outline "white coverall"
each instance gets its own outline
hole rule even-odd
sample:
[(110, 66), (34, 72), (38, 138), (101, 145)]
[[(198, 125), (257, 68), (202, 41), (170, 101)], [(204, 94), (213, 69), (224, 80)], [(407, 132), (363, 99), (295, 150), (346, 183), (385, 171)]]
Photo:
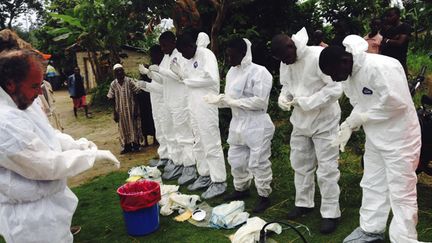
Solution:
[(206, 103), (202, 97), (210, 93), (217, 95), (220, 89), (220, 83), (218, 66), (216, 58), (212, 51), (206, 48), (198, 46), (194, 56), (190, 60), (185, 59), (182, 68), (185, 76), (183, 81), (187, 88), (188, 105), (195, 142), (193, 149), (197, 164), (197, 169), (200, 176), (210, 176), (212, 183), (226, 182), (226, 171), (224, 157), (221, 144), (219, 125), (218, 110), (217, 106)]
[(287, 65), (281, 62), (280, 69), (280, 81), (283, 87), (280, 95), (289, 100), (296, 99), (298, 103), (294, 108), (290, 120), (293, 126), (290, 143), (291, 150), (290, 155), (291, 165), (295, 173), (294, 180), (296, 191), (295, 206), (313, 208), (315, 188), (314, 174), (316, 169), (317, 180), (321, 195), (321, 207), (320, 211), (323, 218), (336, 218), (340, 217), (339, 197), (340, 191), (338, 184), (340, 173), (338, 169), (338, 159), (339, 155), (338, 148), (329, 145), (337, 136), (341, 111), (337, 100), (342, 94), (342, 85), (333, 81), (330, 77), (322, 73), (319, 67), (319, 55), (323, 48), (316, 46), (306, 46), (308, 36), (304, 28), (291, 37), (297, 49), (297, 59), (294, 64)]
[(270, 117), (267, 113), (268, 104), (273, 78), (269, 71), (263, 66), (252, 63), (251, 44), (249, 40), (244, 39), (247, 44), (247, 52), (240, 65), (230, 68), (227, 74), (226, 79), (225, 96), (234, 99), (230, 106), (232, 113), (232, 117), (229, 129), (229, 136), (227, 142), (229, 143), (228, 160), (231, 166), (231, 172), (233, 177), (234, 185), (236, 191), (244, 191), (250, 187), (252, 178), (254, 178), (256, 188), (259, 196), (268, 197), (272, 190), (270, 185), (272, 181), (272, 174), (271, 163), (269, 159), (271, 155), (271, 142), (275, 129)]
[(75, 140), (68, 135), (60, 132), (49, 125), (47, 118), (38, 104), (34, 103), (25, 110), (19, 110), (11, 98), (4, 90), (0, 88), (0, 220), (0, 233), (7, 242), (73, 242), (73, 237), (70, 231), (71, 220), (77, 205), (78, 199), (67, 186), (66, 178), (76, 175), (92, 167), (100, 152), (110, 152), (88, 148), (90, 141), (83, 139)]
[(150, 97), (153, 117), (155, 128), (155, 135), (158, 142), (159, 146), (157, 151), (160, 159), (165, 159), (169, 158), (169, 150), (165, 133), (163, 129), (164, 129), (163, 123), (166, 123), (169, 118), (168, 109), (164, 103), (163, 94), (163, 85), (161, 82), (164, 78), (159, 76), (161, 74), (154, 72), (150, 76), (154, 77), (151, 83), (146, 82), (145, 87), (141, 85), (140, 86), (143, 90), (150, 93)]
[[(187, 93), (185, 85), (179, 81), (179, 77), (169, 69), (172, 62), (183, 63), (185, 59), (183, 58), (181, 53), (174, 49), (171, 55), (165, 55), (159, 66), (159, 72), (161, 75), (155, 75), (151, 78), (159, 83), (163, 83), (163, 96), (165, 105), (168, 111), (168, 118), (161, 124), (169, 147), (170, 156), (168, 157), (173, 161), (175, 165), (192, 166), (196, 164), (193, 149), (194, 140), (192, 131), (187, 103)], [(150, 72), (154, 74), (158, 72)]]
[(421, 132), (414, 104), (410, 95), (404, 70), (397, 60), (386, 56), (366, 53), (368, 43), (358, 36), (347, 36), (343, 42), (347, 51), (353, 54), (354, 62), (352, 74), (343, 84), (344, 90), (354, 108), (350, 117), (362, 114), (367, 117), (367, 121), (362, 123), (366, 138), (364, 161), (364, 174), (360, 185), (363, 191), (362, 204), (360, 211), (360, 226), (364, 231), (372, 233), (384, 233), (390, 209), (394, 215), (390, 225), (389, 233), (391, 242), (416, 242), (417, 236), (416, 228), (417, 220), (417, 196), (416, 189), (417, 177), (415, 172), (418, 163), (421, 145)]

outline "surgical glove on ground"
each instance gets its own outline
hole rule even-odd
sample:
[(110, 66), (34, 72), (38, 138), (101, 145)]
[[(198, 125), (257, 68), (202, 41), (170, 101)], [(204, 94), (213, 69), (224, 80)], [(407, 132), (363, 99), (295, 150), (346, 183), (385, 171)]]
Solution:
[(117, 159), (110, 151), (106, 150), (97, 150), (96, 153), (96, 159), (97, 161), (102, 160), (107, 160), (113, 162), (116, 167), (119, 168), (120, 168), (120, 163)]
[(285, 111), (289, 111), (291, 110), (291, 106), (290, 101), (288, 101), (284, 95), (280, 95), (278, 99), (278, 104), (281, 109)]
[(351, 128), (346, 122), (343, 122), (340, 127), (338, 133), (337, 137), (336, 139), (332, 141), (331, 145), (334, 146), (339, 146), (341, 152), (343, 152), (345, 151), (345, 147), (348, 141), (349, 140), (353, 130)]
[(240, 107), (240, 103), (239, 100), (235, 99), (232, 98), (226, 95), (221, 99), (229, 106), (232, 107)]
[(184, 79), (185, 77), (185, 76), (180, 66), (177, 62), (172, 62), (170, 65), (170, 67), (171, 71), (175, 73), (176, 75), (180, 77), (180, 79)]
[(139, 70), (140, 74), (145, 75), (147, 75), (150, 71), (150, 70), (146, 68), (143, 64), (139, 64)]
[(149, 67), (148, 69), (150, 70), (148, 71), (159, 72), (159, 66), (154, 64), (150, 66)]
[(223, 94), (216, 95), (214, 94), (210, 93), (204, 96), (203, 97), (204, 101), (209, 104), (216, 104), (216, 105), (222, 102), (223, 99), (225, 95)]
[(349, 125), (351, 129), (355, 131), (359, 129), (368, 119), (368, 117), (367, 113), (353, 113), (348, 117), (346, 118), (345, 122)]

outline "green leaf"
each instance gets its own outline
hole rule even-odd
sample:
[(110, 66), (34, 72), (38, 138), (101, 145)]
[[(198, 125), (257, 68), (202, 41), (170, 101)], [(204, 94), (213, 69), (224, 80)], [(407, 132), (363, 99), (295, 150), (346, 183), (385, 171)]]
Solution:
[(57, 20), (59, 20), (73, 26), (77, 27), (81, 29), (85, 29), (84, 28), (81, 24), (80, 20), (74, 17), (68, 15), (64, 15), (55, 13), (50, 13), (50, 16)]
[(53, 41), (57, 42), (63, 40), (67, 39), (72, 33), (70, 32), (63, 34), (59, 36), (53, 38)]
[(56, 36), (67, 33), (72, 31), (72, 30), (66, 27), (60, 27), (62, 28), (57, 28), (47, 31), (47, 33), (51, 35)]

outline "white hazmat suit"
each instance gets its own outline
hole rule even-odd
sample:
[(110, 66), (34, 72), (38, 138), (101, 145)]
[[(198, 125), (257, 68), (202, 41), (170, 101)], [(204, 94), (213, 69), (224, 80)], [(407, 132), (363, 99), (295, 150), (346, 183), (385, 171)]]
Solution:
[(108, 151), (97, 150), (96, 146), (91, 142), (83, 138), (75, 140), (70, 136), (52, 128), (40, 107), (35, 102), (25, 110), (20, 110), (6, 92), (0, 87), (0, 223), (0, 233), (7, 242), (73, 242), (73, 237), (70, 231), (71, 220), (77, 205), (78, 199), (67, 186), (66, 178), (76, 175), (92, 167), (95, 161), (99, 159), (107, 159), (113, 161), (119, 166), (117, 159)]
[(363, 191), (362, 205), (360, 211), (360, 226), (362, 230), (371, 233), (384, 233), (390, 209), (391, 208), (393, 215), (389, 231), (391, 242), (417, 242), (416, 226), (417, 222), (417, 196), (416, 189), (417, 177), (415, 172), (418, 163), (421, 145), (421, 139), (420, 128), (415, 108), (408, 87), (403, 67), (397, 60), (386, 56), (366, 53), (368, 43), (358, 36), (351, 35), (344, 39), (343, 44), (348, 52), (353, 53), (353, 64), (352, 73), (343, 84), (344, 90), (354, 108), (352, 112), (345, 122), (351, 130), (362, 126), (366, 135), (366, 139), (364, 159), (364, 172), (361, 184)]
[(229, 143), (228, 160), (231, 166), (231, 172), (233, 177), (234, 185), (236, 191), (245, 191), (249, 188), (253, 177), (259, 196), (268, 198), (272, 190), (270, 185), (272, 181), (272, 174), (271, 163), (269, 159), (271, 155), (271, 142), (275, 129), (267, 110), (273, 78), (269, 71), (263, 66), (252, 63), (251, 44), (249, 40), (244, 39), (247, 45), (247, 51), (240, 65), (230, 68), (227, 74), (226, 79), (225, 95), (218, 104), (221, 107), (227, 106), (231, 108), (232, 114), (229, 130), (229, 136), (227, 142)]
[(161, 77), (159, 73), (153, 72), (147, 75), (153, 77), (154, 77), (150, 83), (142, 81), (143, 82), (138, 82), (140, 88), (145, 91), (150, 93), (150, 97), (153, 117), (155, 128), (155, 135), (158, 142), (159, 146), (157, 151), (160, 159), (165, 159), (169, 158), (169, 149), (166, 136), (164, 129), (163, 123), (166, 123), (169, 117), (168, 110), (163, 98), (163, 77)]
[(308, 39), (306, 30), (304, 28), (291, 37), (296, 47), (297, 59), (293, 64), (287, 65), (281, 62), (280, 69), (280, 81), (283, 86), (279, 99), (283, 99), (297, 103), (294, 108), (290, 120), (293, 126), (290, 143), (291, 151), (290, 155), (291, 165), (295, 173), (294, 180), (296, 191), (295, 206), (300, 207), (313, 208), (315, 187), (314, 174), (316, 170), (318, 184), (321, 195), (321, 207), (320, 211), (323, 218), (339, 218), (341, 214), (339, 204), (339, 198), (340, 190), (338, 184), (340, 173), (338, 169), (338, 149), (329, 145), (337, 136), (341, 110), (337, 101), (342, 93), (341, 85), (332, 81), (330, 77), (323, 74), (319, 67), (319, 57), (322, 47), (306, 46)]
[(212, 51), (206, 48), (198, 46), (194, 55), (190, 60), (186, 59), (182, 66), (182, 71), (185, 76), (183, 81), (187, 88), (188, 100), (188, 108), (191, 115), (191, 122), (195, 140), (194, 151), (197, 163), (197, 169), (200, 176), (210, 176), (212, 183), (220, 183), (226, 181), (226, 172), (223, 152), (222, 149), (219, 127), (218, 108), (205, 102), (203, 97), (210, 93), (217, 95), (220, 89), (220, 83), (218, 66), (216, 58)]
[[(164, 102), (169, 112), (169, 118), (162, 123), (163, 130), (169, 146), (172, 149), (170, 157), (173, 161), (175, 165), (192, 166), (196, 164), (193, 152), (193, 143), (194, 141), (187, 104), (186, 86), (183, 83), (179, 82), (179, 77), (169, 69), (172, 62), (182, 63), (185, 60), (179, 52), (175, 48), (171, 55), (165, 55), (159, 66), (158, 70), (153, 70), (150, 68), (151, 73), (160, 73), (150, 77), (153, 79), (163, 83), (163, 92)], [(163, 80), (157, 80), (161, 78)]]

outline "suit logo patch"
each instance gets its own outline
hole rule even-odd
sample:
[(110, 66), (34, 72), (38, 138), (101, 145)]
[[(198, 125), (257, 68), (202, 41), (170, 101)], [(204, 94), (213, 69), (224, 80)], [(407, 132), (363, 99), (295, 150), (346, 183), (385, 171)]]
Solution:
[(193, 65), (195, 69), (196, 68), (198, 67), (198, 62), (196, 60)]
[(366, 87), (364, 87), (362, 91), (363, 94), (368, 95), (372, 95), (373, 93), (374, 92)]

